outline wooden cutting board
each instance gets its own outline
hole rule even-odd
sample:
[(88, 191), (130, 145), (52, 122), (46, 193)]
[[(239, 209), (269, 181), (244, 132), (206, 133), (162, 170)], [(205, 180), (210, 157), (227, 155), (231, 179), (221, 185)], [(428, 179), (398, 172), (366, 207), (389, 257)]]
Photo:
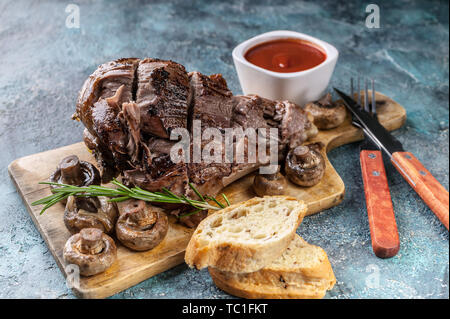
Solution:
[[(76, 154), (80, 159), (95, 163), (93, 156), (89, 153), (83, 143), (78, 143), (56, 149), (24, 157), (14, 161), (8, 166), (9, 173), (25, 203), (32, 219), (49, 248), (62, 272), (65, 277), (73, 278), (72, 271), (67, 268), (62, 256), (63, 247), (70, 235), (63, 223), (64, 208), (62, 204), (55, 205), (46, 211), (43, 215), (39, 215), (40, 208), (29, 204), (51, 193), (47, 185), (38, 185), (38, 182), (47, 180), (61, 159), (66, 156)], [(134, 252), (124, 247), (116, 240), (118, 248), (118, 260), (106, 272), (90, 277), (81, 277), (78, 285), (71, 287), (76, 295), (83, 298), (102, 298), (110, 296), (177, 265), (184, 261), (184, 252), (193, 230), (176, 223), (175, 219), (171, 217), (169, 231), (163, 242), (151, 251), (143, 252)], [(326, 161), (326, 169), (324, 177), (319, 184), (309, 188), (304, 188), (290, 183), (286, 194), (307, 202), (308, 207), (308, 215), (313, 214), (339, 204), (343, 199), (345, 191), (344, 183), (326, 157), (326, 152), (341, 145), (361, 140), (364, 136), (360, 130), (351, 125), (351, 119), (348, 114), (346, 121), (338, 128), (326, 131), (321, 131), (311, 142), (320, 141), (326, 145), (323, 151)], [(376, 98), (377, 102), (384, 101), (378, 109), (379, 121), (389, 130), (397, 129), (403, 125), (406, 119), (406, 113), (403, 107), (382, 94), (377, 93)], [(251, 189), (253, 175), (238, 180), (223, 190), (233, 204), (255, 196)]]

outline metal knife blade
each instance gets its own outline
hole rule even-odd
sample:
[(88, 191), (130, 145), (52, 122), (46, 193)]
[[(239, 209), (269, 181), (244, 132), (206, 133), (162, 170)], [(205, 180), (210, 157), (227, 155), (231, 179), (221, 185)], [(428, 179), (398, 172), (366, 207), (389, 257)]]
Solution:
[(367, 137), (371, 140), (384, 152), (391, 158), (393, 153), (398, 152), (404, 152), (401, 142), (399, 141), (386, 130), (378, 121), (374, 119), (366, 112), (361, 110), (362, 108), (350, 97), (338, 89), (334, 88), (334, 89), (343, 100), (345, 105), (353, 115), (356, 120), (360, 123)]
[(352, 124), (359, 128), (363, 130), (364, 135), (364, 139), (362, 143), (361, 141), (360, 147), (360, 151), (363, 150), (380, 150), (380, 147), (377, 145), (368, 137), (364, 128), (358, 121), (352, 121)]

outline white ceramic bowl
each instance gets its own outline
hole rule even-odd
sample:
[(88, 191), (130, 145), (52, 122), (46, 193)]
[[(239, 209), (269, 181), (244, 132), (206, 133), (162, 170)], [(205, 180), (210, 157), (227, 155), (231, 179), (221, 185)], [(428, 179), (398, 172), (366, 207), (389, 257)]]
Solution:
[[(302, 106), (311, 101), (317, 100), (324, 94), (330, 80), (338, 58), (338, 52), (335, 47), (325, 42), (311, 36), (297, 32), (280, 30), (261, 34), (243, 42), (234, 48), (232, 53), (235, 66), (242, 89), (244, 94), (256, 94), (263, 97), (274, 100), (289, 100), (297, 104)], [(326, 54), (326, 59), (320, 64), (310, 69), (298, 72), (286, 73), (282, 73), (270, 71), (257, 66), (246, 60), (244, 56), (247, 50), (260, 43), (281, 38), (295, 38), (309, 41), (323, 49)]]

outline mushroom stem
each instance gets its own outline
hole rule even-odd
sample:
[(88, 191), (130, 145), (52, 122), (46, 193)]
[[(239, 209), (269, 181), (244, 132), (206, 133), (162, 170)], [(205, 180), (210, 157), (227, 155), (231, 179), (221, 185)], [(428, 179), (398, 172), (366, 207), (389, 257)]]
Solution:
[(102, 238), (102, 231), (98, 229), (94, 228), (85, 228), (80, 231), (80, 247), (79, 249), (81, 253), (86, 254), (90, 254), (92, 255), (100, 253), (104, 248), (104, 244)]
[(293, 154), (295, 157), (295, 158), (299, 160), (302, 159), (306, 158), (309, 154), (309, 147), (307, 146), (299, 146), (294, 149)]
[(134, 212), (136, 213), (130, 214), (130, 221), (132, 221), (142, 230), (147, 230), (151, 228), (156, 222), (157, 218), (157, 216), (156, 212), (151, 211), (146, 213), (146, 209), (144, 209)]
[(128, 204), (123, 207), (123, 213), (128, 214), (128, 222), (134, 224), (138, 228), (142, 230), (146, 230), (151, 229), (157, 220), (157, 213), (148, 209), (144, 200), (131, 200)]
[(332, 106), (332, 97), (330, 93), (327, 93), (327, 94), (317, 101), (317, 103), (323, 106), (328, 106), (328, 107)]
[(158, 245), (163, 240), (167, 233), (168, 229), (168, 220), (166, 215), (160, 208), (154, 207), (140, 200), (129, 200), (127, 203), (122, 205), (122, 212), (116, 224), (116, 234), (118, 239), (126, 246), (131, 249), (139, 251), (143, 251), (151, 249)]
[(80, 186), (83, 182), (83, 177), (84, 175), (81, 169), (79, 158), (75, 155), (70, 155), (62, 160), (60, 164), (61, 173), (62, 181), (65, 184), (75, 185)]

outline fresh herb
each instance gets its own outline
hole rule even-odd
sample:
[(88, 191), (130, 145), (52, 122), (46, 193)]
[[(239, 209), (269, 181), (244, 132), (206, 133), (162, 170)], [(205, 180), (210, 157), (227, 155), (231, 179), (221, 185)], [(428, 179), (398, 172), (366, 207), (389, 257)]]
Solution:
[[(213, 210), (220, 210), (226, 206), (214, 198), (209, 196), (205, 199), (193, 185), (189, 183), (191, 188), (201, 200), (196, 200), (190, 199), (183, 195), (179, 196), (165, 188), (162, 189), (162, 192), (151, 192), (144, 190), (139, 187), (134, 187), (130, 188), (122, 184), (115, 179), (111, 182), (119, 188), (112, 188), (96, 185), (81, 187), (66, 184), (49, 182), (41, 182), (38, 184), (44, 184), (58, 186), (51, 189), (53, 194), (32, 203), (31, 206), (44, 205), (40, 213), (43, 214), (46, 210), (60, 201), (65, 199), (70, 196), (81, 197), (91, 197), (102, 196), (109, 197), (111, 202), (119, 202), (131, 199), (136, 199), (156, 203), (165, 203), (184, 204), (192, 206), (195, 210), (179, 217), (185, 217), (196, 213), (200, 211), (212, 209)], [(228, 206), (231, 204), (225, 194), (221, 194)], [(213, 201), (217, 206), (210, 204), (206, 199)]]

